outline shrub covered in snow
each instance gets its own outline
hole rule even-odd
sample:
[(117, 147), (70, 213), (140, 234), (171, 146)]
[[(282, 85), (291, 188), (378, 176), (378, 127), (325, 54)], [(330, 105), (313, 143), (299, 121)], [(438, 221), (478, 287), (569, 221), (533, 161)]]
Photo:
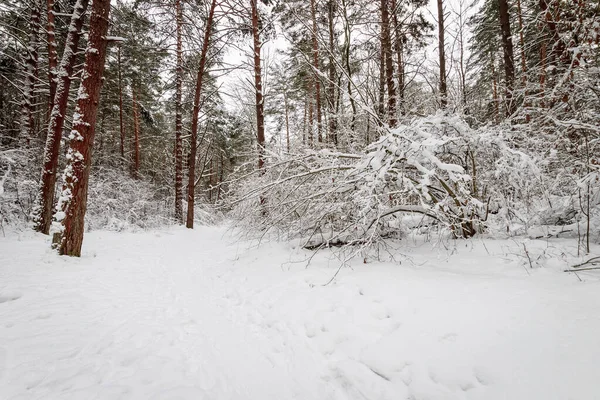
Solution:
[(546, 192), (543, 174), (537, 166), (538, 160), (521, 149), (525, 140), (519, 131), (508, 126), (472, 128), (459, 117), (439, 114), (431, 117), (415, 119), (409, 124), (390, 130), (377, 141), (369, 146), (365, 154), (347, 154), (307, 150), (298, 155), (279, 157), (272, 155), (263, 171), (252, 171), (250, 180), (239, 176), (228, 205), (233, 208), (233, 214), (249, 231), (258, 232), (274, 231), (287, 237), (306, 237), (308, 243), (318, 242), (324, 245), (370, 243), (381, 238), (401, 235), (404, 230), (419, 224), (406, 223), (406, 213), (420, 216), (420, 224), (436, 230), (449, 232), (455, 237), (467, 238), (493, 227), (496, 232), (510, 230), (515, 218), (526, 225), (532, 220), (536, 205)]

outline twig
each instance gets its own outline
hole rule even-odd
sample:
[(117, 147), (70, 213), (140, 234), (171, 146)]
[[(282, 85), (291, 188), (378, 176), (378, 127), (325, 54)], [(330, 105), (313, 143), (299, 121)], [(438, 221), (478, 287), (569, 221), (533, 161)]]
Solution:
[[(582, 263), (571, 266), (570, 268), (575, 269), (577, 269), (582, 266), (585, 265), (589, 264), (594, 265), (598, 263), (600, 263), (600, 256), (595, 256), (597, 257), (593, 257)], [(584, 269), (579, 269), (582, 270)]]
[(569, 269), (562, 271), (565, 272), (572, 272), (576, 273), (581, 271), (594, 270), (600, 270), (600, 267), (587, 267), (585, 268), (573, 269)]

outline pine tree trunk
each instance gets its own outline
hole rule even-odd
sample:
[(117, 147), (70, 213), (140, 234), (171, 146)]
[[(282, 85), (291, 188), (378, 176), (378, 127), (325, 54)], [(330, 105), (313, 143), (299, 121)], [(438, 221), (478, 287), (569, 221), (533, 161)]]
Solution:
[(385, 63), (385, 73), (388, 98), (387, 112), (388, 114), (388, 123), (390, 127), (395, 127), (397, 124), (396, 109), (396, 93), (394, 81), (394, 72), (392, 54), (390, 31), (389, 11), (388, 6), (388, 0), (381, 0), (381, 43), (383, 55)]
[(133, 152), (132, 175), (135, 179), (139, 178), (140, 158), (140, 129), (139, 110), (139, 106), (137, 100), (136, 87), (135, 89), (135, 85), (132, 89), (132, 99), (133, 119), (134, 131)]
[(60, 145), (68, 103), (68, 99), (77, 51), (85, 16), (85, 12), (88, 6), (88, 0), (78, 0), (74, 7), (64, 50), (57, 76), (58, 78), (53, 107), (48, 126), (44, 155), (44, 163), (41, 176), (36, 208), (34, 212), (34, 230), (48, 235), (51, 226), (56, 182), (56, 176), (60, 151)]
[(285, 115), (286, 133), (286, 146), (288, 154), (290, 151), (290, 139), (289, 118), (289, 106), (287, 96), (287, 92), (284, 90), (283, 96), (284, 98)]
[(334, 19), (334, 0), (329, 0), (327, 4), (328, 10), (329, 45), (329, 71), (328, 94), (329, 120), (329, 142), (330, 140), (336, 147), (338, 143), (337, 130), (337, 120), (335, 106), (335, 77), (336, 73), (334, 61), (335, 47), (334, 40), (335, 42)]
[(188, 203), (186, 225), (187, 228), (192, 229), (194, 224), (195, 180), (198, 122), (199, 118), (200, 102), (207, 57), (212, 30), (216, 0), (212, 0), (211, 3), (208, 17), (205, 28), (204, 37), (197, 77), (192, 117), (189, 161), (188, 184)]
[(379, 124), (377, 125), (382, 125), (384, 120), (385, 120), (384, 116), (385, 108), (384, 104), (385, 96), (385, 68), (384, 51), (381, 47), (379, 62), (379, 70), (378, 103), (378, 107), (377, 112), (379, 119)]
[(47, 0), (47, 33), (48, 55), (48, 67), (49, 89), (49, 105), (48, 109), (50, 114), (53, 107), (53, 103), (57, 85), (57, 69), (58, 61), (56, 40), (55, 33), (55, 23), (54, 4), (54, 0)]
[(311, 4), (312, 32), (313, 61), (314, 74), (315, 96), (315, 106), (317, 125), (317, 139), (320, 144), (323, 140), (322, 135), (322, 124), (321, 103), (320, 82), (319, 73), (320, 69), (319, 62), (319, 51), (317, 33), (318, 32), (317, 28), (316, 11), (315, 0), (310, 0)]
[(40, 42), (39, 37), (41, 25), (41, 0), (32, 0), (30, 19), (30, 28), (28, 42), (25, 59), (23, 98), (21, 114), (21, 135), (25, 140), (28, 147), (31, 140), (35, 135), (35, 85), (38, 75), (38, 63)]
[(122, 89), (122, 82), (121, 59), (121, 50), (120, 45), (117, 50), (117, 56), (118, 78), (119, 102), (119, 118), (120, 140), (120, 150), (122, 162), (125, 162), (125, 140), (124, 119), (124, 115)]
[[(519, 27), (519, 38), (521, 54), (521, 61), (522, 75), (521, 80), (522, 86), (525, 91), (524, 95), (525, 99), (524, 101), (524, 105), (526, 109), (530, 106), (529, 98), (529, 94), (527, 88), (527, 62), (525, 49), (524, 36), (524, 28), (523, 21), (521, 4), (521, 0), (517, 0), (517, 8)], [(528, 111), (526, 111), (526, 122), (530, 122), (531, 117)]]
[(259, 154), (258, 164), (258, 168), (261, 169), (264, 167), (265, 140), (264, 119), (264, 103), (262, 88), (261, 50), (262, 45), (260, 40), (259, 31), (257, 0), (250, 0), (251, 6), (252, 33), (253, 37), (254, 63), (255, 97), (256, 108), (257, 128), (257, 142)]
[(177, 46), (176, 82), (175, 117), (175, 220), (180, 223), (183, 221), (183, 209), (182, 205), (183, 199), (183, 154), (182, 131), (183, 127), (182, 120), (183, 76), (183, 61), (182, 38), (183, 15), (182, 10), (181, 0), (176, 0), (176, 16)]
[(350, 54), (351, 34), (350, 25), (347, 12), (347, 7), (346, 0), (342, 0), (342, 13), (344, 20), (344, 40), (343, 51), (344, 65), (346, 70), (347, 80), (347, 90), (352, 110), (352, 114), (350, 126), (350, 130), (354, 131), (356, 116), (357, 111), (352, 89), (352, 72), (350, 64)]
[(108, 30), (108, 20), (110, 9), (110, 0), (94, 0), (91, 13), (88, 45), (85, 54), (85, 64), (78, 95), (67, 157), (67, 163), (64, 173), (64, 183), (59, 201), (56, 219), (61, 225), (61, 229), (56, 238), (59, 254), (73, 256), (80, 256), (84, 233), (84, 220), (87, 204), (88, 185), (94, 139), (96, 119), (105, 62), (107, 42), (105, 37)]
[(499, 10), (501, 33), (504, 61), (504, 66), (506, 89), (506, 115), (509, 116), (513, 114), (515, 110), (515, 105), (512, 97), (514, 86), (514, 55), (510, 23), (509, 7), (507, 0), (499, 0)]
[(440, 86), (439, 84), (440, 98), (440, 107), (445, 110), (447, 106), (447, 85), (446, 81), (445, 38), (444, 15), (443, 0), (437, 0), (438, 20), (438, 42), (439, 64)]
[(394, 37), (395, 37), (394, 45), (397, 58), (398, 72), (398, 83), (397, 96), (398, 108), (401, 114), (404, 114), (405, 110), (404, 100), (405, 96), (405, 69), (403, 59), (403, 48), (401, 31), (401, 27), (398, 18), (398, 6), (396, 0), (391, 0), (392, 18), (395, 33)]

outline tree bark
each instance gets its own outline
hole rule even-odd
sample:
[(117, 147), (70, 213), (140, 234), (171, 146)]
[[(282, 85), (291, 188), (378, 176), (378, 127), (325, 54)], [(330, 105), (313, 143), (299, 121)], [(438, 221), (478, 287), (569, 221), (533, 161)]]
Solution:
[(403, 57), (403, 48), (401, 28), (398, 18), (398, 5), (396, 0), (391, 0), (392, 18), (395, 36), (394, 34), (395, 39), (394, 44), (397, 58), (398, 72), (397, 105), (402, 115), (405, 111), (404, 99), (405, 97), (405, 78), (404, 73), (405, 71)]
[(183, 199), (183, 154), (182, 131), (183, 126), (182, 121), (183, 75), (183, 61), (182, 38), (183, 15), (182, 10), (181, 0), (176, 0), (176, 29), (177, 33), (176, 66), (176, 88), (175, 111), (175, 220), (180, 223), (183, 221), (183, 209), (182, 205)]
[(257, 143), (259, 155), (258, 158), (258, 168), (262, 170), (264, 166), (265, 142), (264, 119), (264, 101), (262, 89), (261, 49), (262, 45), (260, 39), (257, 0), (250, 0), (251, 6), (251, 14), (254, 56), (253, 54), (254, 66), (255, 98), (257, 125)]
[(133, 178), (137, 179), (139, 178), (140, 160), (140, 129), (139, 108), (136, 91), (135, 84), (132, 88), (132, 98), (133, 120), (134, 130), (133, 153), (132, 174)]
[(194, 221), (195, 183), (195, 177), (198, 125), (200, 105), (200, 98), (202, 90), (204, 76), (207, 56), (212, 29), (214, 16), (214, 12), (216, 7), (216, 0), (212, 0), (210, 6), (209, 13), (205, 28), (204, 37), (197, 77), (192, 117), (190, 145), (188, 181), (188, 203), (186, 224), (186, 228), (193, 229)]
[(499, 0), (499, 13), (504, 62), (504, 66), (506, 89), (506, 115), (509, 116), (513, 114), (515, 110), (515, 105), (512, 97), (514, 86), (514, 55), (511, 31), (510, 23), (509, 6), (507, 0)]
[(317, 27), (316, 11), (315, 0), (310, 0), (311, 4), (312, 32), (313, 61), (314, 74), (315, 96), (315, 104), (317, 124), (317, 139), (319, 143), (323, 141), (322, 134), (322, 121), (321, 104), (320, 81), (319, 73), (320, 69), (319, 62), (319, 51), (317, 33), (318, 32)]
[(329, 73), (328, 92), (329, 122), (329, 142), (330, 140), (336, 147), (338, 143), (337, 130), (337, 120), (335, 106), (335, 87), (336, 71), (334, 61), (335, 48), (334, 11), (334, 0), (329, 0), (327, 4), (328, 14), (329, 42), (329, 64), (328, 69)]
[(56, 239), (59, 255), (80, 256), (84, 233), (84, 217), (86, 212), (89, 176), (91, 164), (95, 130), (95, 126), (106, 56), (108, 21), (110, 9), (110, 0), (94, 0), (90, 18), (89, 39), (85, 55), (85, 64), (75, 110), (67, 157), (67, 164), (63, 175), (64, 183), (59, 201), (56, 219), (61, 225), (61, 230), (57, 235)]
[(119, 45), (117, 52), (118, 79), (119, 93), (119, 118), (120, 140), (120, 150), (122, 162), (125, 162), (125, 138), (124, 121), (124, 117), (122, 89), (122, 82), (121, 59), (121, 49)]
[(342, 13), (344, 20), (344, 38), (343, 53), (344, 65), (346, 70), (347, 80), (347, 90), (352, 111), (352, 114), (350, 126), (350, 130), (354, 131), (356, 116), (357, 111), (352, 89), (352, 72), (350, 64), (350, 54), (351, 36), (351, 32), (350, 25), (348, 17), (346, 0), (342, 0)]
[(58, 79), (53, 106), (48, 126), (44, 155), (44, 163), (41, 174), (37, 208), (34, 212), (34, 230), (48, 235), (51, 226), (56, 182), (56, 176), (60, 151), (60, 145), (65, 117), (67, 111), (69, 94), (75, 61), (84, 20), (84, 15), (88, 5), (88, 0), (78, 0), (74, 7), (65, 46), (57, 75)]
[(447, 106), (447, 85), (446, 81), (445, 38), (444, 15), (443, 0), (437, 0), (438, 20), (438, 41), (439, 63), (439, 67), (440, 83), (439, 87), (440, 95), (440, 107), (445, 110)]
[(388, 0), (381, 0), (381, 43), (383, 55), (385, 63), (385, 72), (388, 97), (387, 111), (388, 115), (388, 123), (390, 127), (395, 127), (397, 124), (396, 109), (396, 93), (394, 81), (394, 72), (392, 54), (390, 31)]
[(53, 108), (54, 97), (56, 92), (58, 75), (57, 77), (57, 69), (58, 61), (56, 40), (55, 33), (55, 23), (54, 4), (54, 0), (47, 0), (47, 33), (48, 55), (48, 67), (49, 89), (49, 105), (48, 109), (50, 113)]
[(41, 0), (33, 0), (32, 3), (30, 17), (30, 28), (28, 42), (25, 59), (25, 71), (22, 108), (21, 115), (21, 134), (25, 139), (28, 147), (35, 134), (35, 121), (34, 117), (35, 107), (35, 85), (38, 75), (39, 45), (40, 47), (39, 37), (41, 25)]

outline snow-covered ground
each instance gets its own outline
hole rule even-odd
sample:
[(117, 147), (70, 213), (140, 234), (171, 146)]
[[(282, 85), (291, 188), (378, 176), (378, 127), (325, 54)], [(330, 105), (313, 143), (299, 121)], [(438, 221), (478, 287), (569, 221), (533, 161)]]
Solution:
[(355, 260), (351, 268), (344, 268), (330, 285), (324, 286), (340, 263), (327, 252), (318, 253), (307, 267), (301, 260), (312, 254), (285, 243), (265, 243), (260, 247), (237, 241), (222, 228), (202, 227), (193, 231), (176, 228), (144, 233), (94, 232), (86, 235), (82, 259), (59, 257), (49, 249), (48, 238), (27, 232), (9, 234), (0, 240), (0, 400), (13, 399), (242, 399), (246, 400), (329, 399), (465, 399), (556, 400), (600, 398), (600, 270), (568, 275), (561, 270), (576, 262), (574, 242), (565, 241), (509, 241), (480, 240), (417, 244), (409, 239), (393, 250), (397, 263)]

